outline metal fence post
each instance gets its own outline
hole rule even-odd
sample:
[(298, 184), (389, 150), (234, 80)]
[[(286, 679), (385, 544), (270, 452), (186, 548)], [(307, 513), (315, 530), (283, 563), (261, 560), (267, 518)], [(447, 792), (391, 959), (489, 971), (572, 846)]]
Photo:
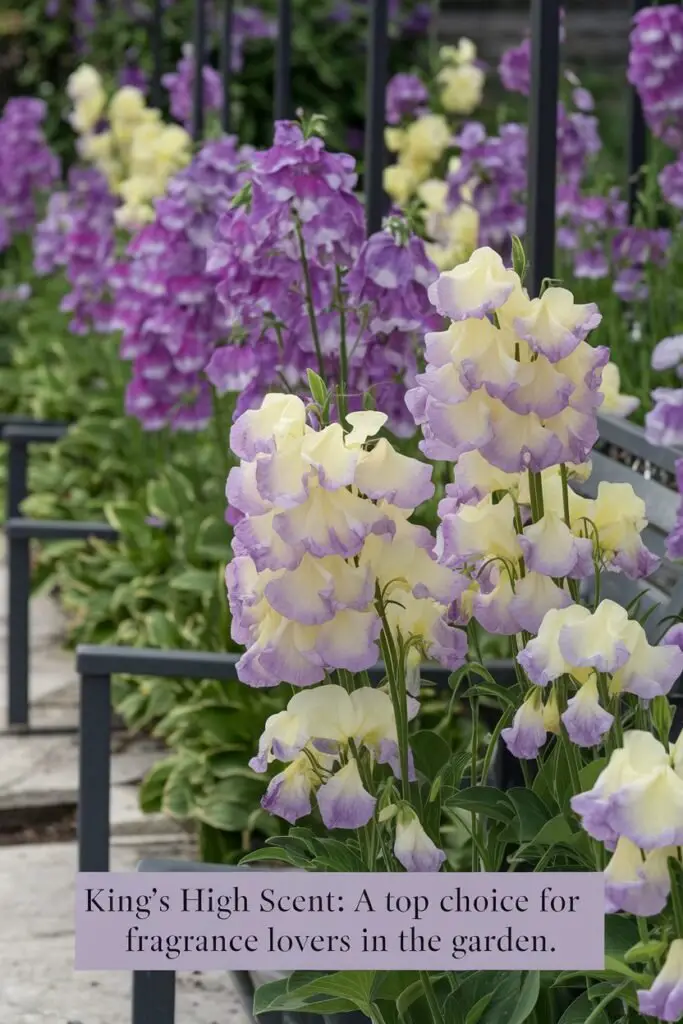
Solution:
[(232, 45), (233, 23), (233, 0), (223, 0), (223, 16), (221, 40), (220, 63), (223, 91), (221, 115), (221, 125), (224, 132), (229, 133), (231, 129), (231, 93), (232, 71)]
[(78, 841), (79, 871), (109, 871), (110, 807), (110, 739), (111, 717), (111, 675), (82, 673), (80, 687), (79, 731), (80, 735), (79, 770)]
[(532, 0), (531, 69), (531, 84), (529, 110), (529, 174), (527, 228), (530, 275), (529, 287), (532, 295), (538, 295), (544, 279), (553, 276), (555, 259), (557, 134), (557, 109), (559, 89), (560, 0)]
[(162, 50), (163, 28), (163, 0), (153, 0), (151, 24), (150, 29), (150, 47), (152, 58), (152, 73), (150, 90), (152, 105), (156, 108), (161, 108), (163, 99), (162, 86)]
[(175, 972), (161, 971), (137, 971), (133, 973), (132, 994), (132, 1015), (131, 1024), (174, 1024), (175, 1018), (175, 989), (176, 977)]
[(291, 117), (291, 43), (292, 25), (291, 0), (278, 0), (277, 29), (275, 56), (274, 105), (274, 121), (287, 120)]
[(29, 659), (30, 572), (30, 541), (28, 537), (8, 536), (7, 541), (8, 592), (7, 642), (8, 674), (8, 727), (13, 728), (29, 728), (29, 698), (28, 693)]
[(195, 18), (194, 29), (194, 63), (193, 96), (192, 135), (195, 141), (201, 140), (204, 132), (204, 88), (203, 73), (206, 50), (206, 11), (205, 0), (195, 0), (194, 7)]
[[(628, 148), (628, 209), (629, 223), (633, 223), (637, 212), (639, 195), (643, 182), (643, 168), (647, 161), (647, 130), (641, 102), (637, 89), (631, 85), (629, 96), (629, 106), (628, 123), (629, 127)], [(631, 12), (633, 17), (643, 8), (649, 5), (650, 0), (631, 0)]]
[(386, 161), (384, 137), (385, 113), (385, 100), (388, 72), (389, 41), (388, 34), (388, 0), (371, 0), (367, 68), (366, 130), (365, 145), (364, 187), (366, 209), (366, 223), (368, 236), (380, 229), (387, 204), (387, 198), (383, 189), (383, 174)]
[(6, 518), (8, 519), (19, 516), (21, 504), (27, 496), (28, 490), (27, 476), (28, 472), (28, 462), (27, 441), (11, 438), (8, 441), (8, 467), (6, 505)]

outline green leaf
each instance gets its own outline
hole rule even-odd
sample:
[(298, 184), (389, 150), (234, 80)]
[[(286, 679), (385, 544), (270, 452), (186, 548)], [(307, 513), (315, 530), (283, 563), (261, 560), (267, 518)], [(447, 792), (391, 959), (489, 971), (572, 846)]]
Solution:
[(540, 971), (530, 971), (527, 974), (522, 986), (518, 1002), (511, 1017), (506, 1024), (523, 1024), (533, 1012), (537, 1004), (540, 992)]
[[(559, 1020), (559, 1024), (584, 1024), (594, 1007), (586, 992), (582, 992), (565, 1011)], [(608, 1024), (608, 1018), (603, 1011), (595, 1020), (595, 1024)]]
[(174, 521), (181, 513), (180, 506), (167, 479), (158, 479), (149, 481), (146, 492), (147, 506), (150, 514), (163, 520)]
[(490, 992), (481, 997), (477, 1002), (468, 1012), (465, 1019), (465, 1024), (478, 1024), (492, 1001), (494, 996), (494, 992)]
[(442, 768), (449, 760), (451, 756), (450, 744), (432, 731), (422, 730), (411, 737), (410, 742), (416, 769), (431, 780), (437, 776)]
[(650, 710), (652, 720), (660, 740), (666, 748), (668, 745), (674, 713), (673, 707), (666, 696), (662, 695), (658, 695), (651, 701)]
[(446, 802), (447, 806), (466, 810), (473, 813), (482, 814), (494, 820), (508, 824), (513, 816), (514, 812), (512, 807), (508, 802), (504, 793), (492, 787), (479, 786), (467, 788), (451, 796)]
[(511, 235), (513, 268), (523, 282), (525, 277), (527, 264), (526, 255), (523, 244), (516, 235)]
[(217, 830), (240, 832), (247, 828), (250, 815), (263, 793), (264, 785), (259, 779), (253, 781), (243, 778), (230, 778), (218, 782), (198, 806), (194, 807), (194, 817)]
[(626, 964), (639, 963), (655, 960), (663, 956), (668, 947), (668, 942), (661, 940), (651, 940), (647, 942), (639, 942), (624, 954), (624, 960)]
[(577, 832), (573, 832), (569, 823), (563, 815), (557, 815), (543, 825), (539, 831), (528, 844), (530, 846), (553, 846), (572, 841)]
[(214, 571), (195, 569), (187, 569), (171, 580), (170, 585), (172, 589), (193, 593), (207, 595), (212, 593), (216, 587), (216, 575)]
[(322, 378), (315, 372), (310, 367), (307, 371), (307, 376), (309, 389), (314, 401), (316, 402), (320, 409), (324, 409), (328, 399), (328, 390)]
[(506, 795), (513, 805), (516, 813), (510, 824), (510, 829), (514, 829), (519, 842), (526, 842), (531, 841), (548, 821), (549, 815), (547, 808), (541, 799), (530, 790), (519, 788), (514, 788), (506, 791)]
[(139, 804), (142, 811), (146, 813), (156, 813), (161, 811), (163, 794), (168, 779), (175, 767), (177, 762), (175, 758), (168, 758), (159, 762), (152, 768), (143, 781), (138, 794)]
[(584, 766), (579, 772), (579, 777), (582, 792), (592, 789), (599, 776), (607, 764), (607, 757), (601, 757)]

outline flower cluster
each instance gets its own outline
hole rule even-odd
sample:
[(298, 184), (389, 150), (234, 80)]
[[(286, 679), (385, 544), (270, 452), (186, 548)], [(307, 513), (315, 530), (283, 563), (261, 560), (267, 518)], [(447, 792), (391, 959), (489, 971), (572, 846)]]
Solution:
[(82, 65), (69, 79), (67, 92), (74, 106), (70, 118), (72, 126), (79, 136), (79, 153), (84, 160), (98, 168), (108, 181), (111, 191), (123, 201), (116, 212), (117, 225), (132, 230), (154, 218), (153, 199), (164, 194), (169, 179), (190, 161), (191, 153), (191, 138), (179, 125), (163, 123), (160, 111), (147, 106), (143, 92), (131, 86), (122, 87), (109, 100), (98, 72), (88, 65)]
[[(536, 637), (529, 642), (518, 658), (528, 677), (539, 688), (561, 679), (571, 679), (576, 689), (561, 717), (570, 739), (579, 746), (596, 747), (612, 726), (614, 716), (600, 703), (626, 692), (648, 700), (669, 692), (683, 670), (683, 652), (676, 644), (650, 645), (643, 628), (638, 622), (629, 619), (626, 611), (612, 601), (603, 600), (593, 612), (579, 604), (547, 611)], [(532, 690), (511, 732), (509, 746), (517, 756), (534, 757), (538, 748), (531, 753), (531, 737), (545, 733), (537, 694)]]
[(385, 190), (400, 206), (404, 206), (415, 193), (420, 184), (433, 176), (435, 167), (442, 159), (453, 143), (453, 134), (445, 117), (441, 114), (425, 113), (404, 127), (386, 128), (385, 139), (388, 150), (396, 155), (396, 162), (385, 168), (383, 181)]
[(0, 252), (7, 248), (15, 235), (29, 230), (35, 223), (37, 216), (37, 201), (39, 193), (44, 192), (51, 188), (59, 178), (60, 170), (59, 161), (47, 144), (43, 130), (46, 108), (42, 101), (29, 98), (15, 98), (7, 102), (0, 118)]
[[(320, 683), (333, 671), (364, 672), (379, 660), (378, 641), (383, 625), (410, 645), (409, 672), (418, 672), (422, 653), (454, 669), (463, 662), (467, 644), (464, 633), (446, 623), (447, 606), (455, 599), (464, 581), (435, 561), (431, 534), (408, 520), (414, 509), (434, 493), (430, 466), (398, 454), (385, 439), (372, 440), (387, 420), (380, 412), (349, 413), (350, 432), (345, 434), (340, 423), (316, 430), (306, 424), (306, 406), (297, 396), (268, 394), (259, 409), (243, 412), (231, 429), (231, 448), (241, 461), (229, 474), (226, 493), (234, 524), (233, 557), (226, 571), (234, 640), (247, 646), (237, 668), (239, 679), (254, 686), (273, 686), (285, 681), (301, 687)], [(383, 605), (388, 593), (394, 600)]]
[[(632, 730), (625, 734), (622, 746), (614, 752), (591, 790), (574, 796), (571, 803), (588, 834), (605, 845), (613, 854), (605, 872), (608, 914), (623, 911), (642, 917), (656, 916), (665, 908), (671, 888), (668, 860), (681, 861), (681, 848), (683, 844), (683, 736), (667, 748), (648, 731)], [(639, 1009), (644, 1014), (666, 1022), (679, 1022), (683, 1013), (683, 939), (677, 938), (671, 943), (666, 962), (650, 989), (638, 991)]]
[[(169, 93), (170, 109), (171, 115), (189, 130), (192, 125), (193, 99), (193, 87), (195, 72), (195, 58), (192, 44), (188, 43), (183, 45), (182, 56), (173, 72), (166, 73), (162, 78), (162, 83)], [(223, 86), (220, 74), (209, 65), (204, 65), (202, 70), (204, 112), (220, 112), (223, 102)]]
[[(502, 737), (516, 756), (532, 759), (561, 719), (574, 742), (584, 746), (597, 745), (613, 718), (599, 702), (622, 690), (646, 696), (668, 692), (683, 665), (679, 648), (650, 648), (642, 628), (608, 600), (599, 604), (594, 614), (577, 604), (579, 580), (590, 580), (597, 569), (608, 569), (636, 579), (648, 576), (659, 563), (642, 542), (646, 508), (629, 485), (601, 482), (594, 500), (583, 497), (568, 486), (569, 475), (585, 480), (591, 471), (587, 461), (597, 436), (597, 411), (603, 401), (602, 376), (609, 351), (591, 346), (586, 337), (601, 320), (596, 307), (576, 305), (570, 292), (549, 286), (538, 299), (529, 299), (516, 272), (505, 267), (500, 256), (487, 248), (477, 250), (467, 262), (441, 275), (428, 293), (439, 311), (452, 321), (447, 330), (426, 334), (426, 368), (406, 400), (423, 434), (422, 449), (428, 457), (456, 462), (455, 477), (439, 507), (440, 524), (436, 549), (440, 563), (465, 575), (469, 582), (450, 610), (455, 621), (466, 623), (472, 617), (491, 633), (523, 638), (518, 660), (531, 684), (527, 698)], [(559, 679), (572, 679), (578, 690), (565, 709), (554, 686), (544, 706), (540, 688)], [(619, 652), (619, 660), (604, 651), (607, 623)], [(611, 403), (622, 406), (628, 397), (617, 395), (613, 379)], [(603, 644), (593, 662), (590, 636)], [(599, 674), (615, 673), (607, 691)]]
[(655, 136), (677, 151), (683, 150), (683, 69), (681, 59), (683, 48), (683, 9), (677, 2), (660, 6), (644, 7), (635, 14), (630, 43), (628, 78), (638, 91), (647, 123)]
[(601, 371), (608, 359), (608, 349), (591, 347), (585, 340), (602, 319), (594, 304), (577, 305), (568, 290), (548, 287), (541, 298), (529, 299), (515, 271), (506, 269), (500, 256), (488, 247), (476, 251), (466, 263), (441, 274), (428, 293), (438, 312), (452, 321), (447, 331), (426, 335), (427, 369), (407, 398), (412, 412), (423, 430), (422, 450), (431, 458), (455, 460), (468, 451), (477, 450), (492, 465), (505, 472), (540, 471), (563, 462), (584, 463), (597, 439), (595, 411), (600, 403)]
[(112, 327), (112, 312), (110, 281), (116, 262), (116, 249), (114, 216), (117, 202), (110, 192), (105, 178), (96, 169), (75, 167), (70, 170), (66, 190), (55, 192), (49, 198), (45, 217), (37, 226), (33, 240), (34, 268), (39, 275), (50, 274), (61, 267), (72, 289), (62, 301), (60, 309), (71, 314), (70, 325), (72, 332), (85, 335), (93, 330), (105, 333)]
[[(449, 202), (449, 186), (445, 180), (430, 179), (419, 185), (417, 191), (417, 196), (422, 205), (422, 212), (426, 233), (430, 240), (425, 246), (427, 255), (439, 270), (449, 270), (459, 263), (464, 262), (476, 248), (480, 230), (480, 216), (472, 201), (471, 191), (464, 185), (460, 190), (460, 202), (454, 208)], [(457, 167), (459, 158), (453, 157), (449, 165), (452, 171)]]
[[(526, 227), (526, 197), (528, 185), (528, 134), (526, 126), (513, 122), (501, 124), (496, 135), (488, 135), (484, 126), (477, 122), (467, 122), (454, 140), (459, 150), (459, 160), (451, 165), (448, 176), (450, 207), (457, 210), (462, 205), (464, 188), (468, 190), (470, 201), (479, 215), (479, 243), (503, 249), (513, 234), (522, 235)], [(559, 103), (558, 110), (557, 147), (559, 245), (573, 250), (577, 244), (577, 217), (581, 221), (581, 184), (593, 159), (601, 147), (596, 118), (579, 110), (568, 111), (564, 103)], [(595, 224), (594, 218), (588, 215), (585, 220), (589, 227)]]
[(387, 85), (386, 96), (386, 120), (388, 125), (398, 125), (406, 119), (414, 119), (426, 113), (429, 97), (428, 90), (420, 78), (413, 74), (405, 73), (398, 73), (391, 78)]
[(463, 116), (468, 116), (481, 104), (486, 77), (484, 70), (477, 60), (477, 49), (470, 39), (461, 39), (458, 45), (442, 47), (439, 54), (441, 67), (436, 76), (440, 104), (447, 113)]
[(210, 249), (209, 271), (218, 275), (218, 291), (230, 331), (230, 343), (217, 349), (206, 371), (218, 392), (233, 390), (238, 379), (241, 394), (236, 413), (259, 403), (266, 391), (283, 385), (295, 391), (305, 386), (306, 368), (313, 363), (323, 379), (342, 385), (349, 397), (349, 408), (361, 408), (363, 389), (381, 390), (392, 414), (392, 429), (401, 429), (408, 419), (402, 397), (415, 369), (416, 337), (434, 321), (426, 290), (437, 275), (419, 240), (413, 237), (402, 222), (393, 222), (364, 242), (363, 208), (353, 191), (356, 183), (355, 163), (349, 155), (328, 153), (322, 140), (293, 123), (279, 122), (273, 147), (253, 155), (248, 186), (234, 208), (219, 219), (216, 242)]
[[(259, 752), (249, 763), (256, 772), (265, 772), (272, 761), (288, 762), (288, 767), (272, 779), (263, 800), (266, 809), (292, 823), (311, 813), (311, 795), (314, 791), (323, 822), (327, 828), (357, 829), (368, 823), (375, 811), (376, 799), (364, 788), (355, 754), (366, 749), (378, 764), (391, 764), (398, 775), (398, 740), (394, 713), (390, 696), (382, 690), (366, 686), (351, 692), (336, 684), (327, 684), (296, 694), (289, 702), (286, 709), (268, 719), (259, 743)], [(414, 705), (407, 714), (417, 710)]]
[(233, 138), (206, 143), (189, 166), (170, 180), (165, 197), (156, 201), (154, 222), (142, 228), (128, 246), (126, 263), (114, 269), (112, 283), (115, 287), (114, 325), (123, 331), (121, 357), (133, 362), (133, 375), (126, 392), (126, 412), (137, 417), (147, 431), (167, 426), (177, 430), (196, 430), (206, 426), (212, 415), (211, 391), (203, 372), (218, 343), (228, 335), (222, 308), (216, 296), (216, 278), (206, 269), (207, 251), (219, 216), (227, 211), (243, 183), (251, 151), (239, 148)]

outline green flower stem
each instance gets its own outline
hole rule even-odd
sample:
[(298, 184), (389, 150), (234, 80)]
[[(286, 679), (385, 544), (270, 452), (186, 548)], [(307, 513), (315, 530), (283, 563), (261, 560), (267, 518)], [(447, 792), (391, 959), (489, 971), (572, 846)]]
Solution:
[(567, 687), (565, 679), (560, 679), (557, 684), (558, 706), (560, 717), (560, 738), (564, 748), (569, 769), (572, 787), (572, 795), (577, 795), (581, 790), (581, 785), (579, 775), (579, 769), (576, 757), (576, 750), (570, 739), (563, 721), (561, 717), (567, 707)]
[(420, 971), (419, 976), (421, 982), (424, 988), (427, 1001), (431, 1011), (432, 1017), (432, 1024), (444, 1024), (444, 1018), (433, 987), (429, 973)]
[(608, 993), (600, 1002), (596, 1004), (589, 1016), (585, 1020), (584, 1024), (595, 1024), (603, 1015), (603, 1010), (627, 988), (631, 984), (630, 980), (627, 980)]
[(339, 413), (340, 422), (345, 422), (347, 410), (348, 376), (348, 355), (347, 348), (346, 311), (344, 299), (342, 274), (339, 266), (335, 266), (336, 285), (337, 297), (339, 305), (340, 327), (340, 351), (339, 355), (340, 365), (340, 376), (338, 393)]
[(544, 512), (544, 506), (542, 485), (541, 474), (528, 470), (528, 480), (532, 517), (534, 523), (538, 522), (543, 516)]
[[(472, 725), (471, 750), (470, 787), (477, 786), (477, 764), (478, 742), (479, 712), (479, 704), (476, 695), (470, 698)], [(477, 841), (472, 844), (472, 870), (477, 872), (481, 869), (477, 849), (480, 838), (480, 823), (477, 815), (472, 811), (472, 835)]]
[(571, 529), (571, 524), (569, 504), (568, 470), (566, 464), (562, 463), (560, 466), (560, 472), (562, 488), (563, 503), (564, 519), (567, 526)]
[(381, 647), (387, 670), (387, 675), (396, 722), (401, 776), (401, 784), (403, 799), (409, 801), (409, 774), (407, 700), (403, 667), (403, 659), (400, 651), (397, 651), (388, 623), (382, 595), (378, 592), (377, 599), (377, 607), (382, 623)]
[(300, 253), (300, 258), (304, 277), (306, 306), (318, 363), (319, 373), (322, 380), (326, 384), (326, 379), (320, 339), (314, 305), (311, 278), (300, 219), (297, 212), (293, 210), (293, 217)]

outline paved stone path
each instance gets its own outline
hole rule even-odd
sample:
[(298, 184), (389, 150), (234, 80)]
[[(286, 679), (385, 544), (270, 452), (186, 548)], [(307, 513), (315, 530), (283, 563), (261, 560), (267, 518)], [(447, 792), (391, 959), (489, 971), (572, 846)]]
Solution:
[[(130, 976), (119, 972), (75, 972), (73, 968), (74, 877), (78, 867), (74, 842), (0, 846), (0, 1024), (130, 1024)], [(0, 555), (0, 817), (9, 808), (46, 807), (77, 803), (77, 736), (8, 735), (5, 730), (7, 694), (6, 687), (7, 577), (3, 542)], [(143, 816), (137, 807), (137, 783), (159, 756), (159, 748), (149, 740), (134, 740), (112, 758), (112, 871), (132, 871), (142, 856), (193, 858), (192, 838), (162, 816)], [(60, 648), (63, 624), (57, 605), (46, 597), (35, 597), (31, 606), (31, 689), (32, 723), (37, 726), (76, 725), (78, 693), (73, 654)], [(226, 973), (179, 975), (176, 1024), (247, 1024), (248, 1019)]]

